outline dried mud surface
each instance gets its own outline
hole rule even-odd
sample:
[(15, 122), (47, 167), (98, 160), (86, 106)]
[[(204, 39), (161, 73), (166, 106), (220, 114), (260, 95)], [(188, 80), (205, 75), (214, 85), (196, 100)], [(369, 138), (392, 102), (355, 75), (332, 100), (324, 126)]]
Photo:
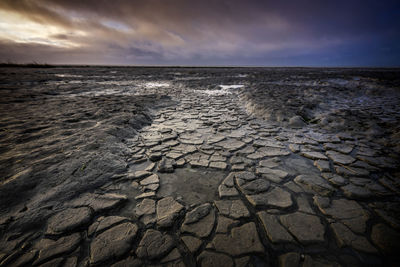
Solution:
[(0, 266), (154, 266), (340, 266), (395, 265), (399, 263), (400, 225), (400, 175), (399, 168), (400, 136), (400, 70), (394, 69), (243, 68), (174, 68), (58, 67), (54, 68), (0, 68)]

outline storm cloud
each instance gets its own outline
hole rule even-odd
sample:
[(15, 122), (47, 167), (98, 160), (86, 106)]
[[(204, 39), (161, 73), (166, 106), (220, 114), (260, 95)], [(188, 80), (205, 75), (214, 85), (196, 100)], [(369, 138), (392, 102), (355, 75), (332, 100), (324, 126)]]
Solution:
[(399, 1), (251, 1), (232, 0), (228, 1), (207, 0), (199, 1), (172, 0), (168, 1), (162, 0), (131, 1), (125, 0), (101, 1), (97, 0), (1, 0), (0, 5), (0, 61), (27, 62), (33, 61), (60, 64), (173, 65), (252, 65), (275, 66), (399, 66), (400, 49), (398, 44), (400, 40), (398, 16), (400, 12)]

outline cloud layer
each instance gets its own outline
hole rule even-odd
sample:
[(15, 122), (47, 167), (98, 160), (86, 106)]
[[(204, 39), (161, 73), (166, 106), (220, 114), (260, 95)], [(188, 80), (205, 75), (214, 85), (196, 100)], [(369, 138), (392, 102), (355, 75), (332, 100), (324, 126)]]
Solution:
[(149, 65), (254, 65), (277, 66), (394, 66), (399, 65), (400, 49), (398, 44), (400, 40), (398, 15), (400, 10), (399, 1), (319, 1), (315, 0), (291, 1), (278, 1), (232, 0), (228, 1), (208, 0), (197, 1), (179, 0), (148, 0), (144, 1), (116, 0), (110, 1), (88, 0), (1, 0), (0, 5), (0, 61), (28, 62), (33, 61), (63, 64), (116, 64)]

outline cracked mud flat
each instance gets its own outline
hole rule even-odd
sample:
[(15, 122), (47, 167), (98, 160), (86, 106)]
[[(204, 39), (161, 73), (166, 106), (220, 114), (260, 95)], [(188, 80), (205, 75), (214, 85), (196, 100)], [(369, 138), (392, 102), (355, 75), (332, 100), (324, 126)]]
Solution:
[(399, 70), (359, 69), (175, 68), (59, 68), (39, 69), (13, 68), (1, 69), (0, 136), (0, 266), (7, 266), (261, 266), (394, 266), (399, 263), (400, 237), (399, 169), (400, 135)]

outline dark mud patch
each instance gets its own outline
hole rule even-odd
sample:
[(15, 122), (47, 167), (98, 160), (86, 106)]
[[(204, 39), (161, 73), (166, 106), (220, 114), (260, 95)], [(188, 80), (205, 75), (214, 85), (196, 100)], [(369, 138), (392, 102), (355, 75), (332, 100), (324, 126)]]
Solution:
[(241, 98), (249, 112), (261, 118), (279, 122), (283, 125), (294, 126), (289, 119), (299, 116), (307, 125), (332, 132), (343, 131), (350, 131), (356, 133), (363, 131), (367, 132), (373, 138), (385, 136), (398, 132), (398, 126), (400, 119), (400, 82), (398, 69), (328, 69), (324, 71), (320, 69), (290, 69), (280, 68), (274, 70), (266, 71), (264, 77), (262, 71), (249, 79), (249, 85), (241, 93)]
[[(96, 90), (97, 82), (82, 83), (73, 87), (60, 87), (58, 79), (52, 72), (64, 72), (64, 70), (44, 70), (16, 69), (10, 70), (2, 69), (0, 77), (4, 78), (0, 90), (0, 169), (0, 216), (12, 218), (29, 227), (40, 223), (50, 213), (64, 202), (86, 192), (92, 192), (110, 180), (113, 175), (126, 173), (128, 166), (127, 161), (132, 154), (131, 140), (135, 139), (138, 130), (152, 122), (152, 109), (171, 104), (170, 98), (144, 92), (140, 95), (88, 95), (76, 96), (76, 92), (88, 90)], [(93, 76), (98, 69), (87, 69), (80, 71), (83, 76)]]

